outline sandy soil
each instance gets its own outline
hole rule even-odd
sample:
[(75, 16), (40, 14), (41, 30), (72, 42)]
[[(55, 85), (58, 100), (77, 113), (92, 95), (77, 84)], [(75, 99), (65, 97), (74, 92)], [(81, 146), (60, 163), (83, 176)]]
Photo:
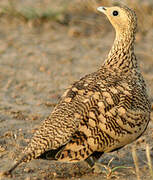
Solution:
[[(113, 42), (114, 36), (114, 32), (111, 26), (103, 16), (101, 27), (95, 27), (94, 19), (92, 15), (89, 23), (72, 23), (65, 25), (54, 22), (48, 22), (41, 24), (23, 23), (17, 20), (0, 19), (0, 171), (6, 170), (11, 166), (21, 150), (25, 147), (35, 130), (43, 119), (47, 117), (50, 113), (67, 86), (84, 75), (94, 71), (102, 64)], [(34, 160), (17, 168), (13, 175), (14, 179), (24, 179), (29, 180), (33, 179), (37, 180), (42, 179), (47, 180), (52, 179), (69, 179), (94, 180), (111, 178), (115, 179), (117, 178), (125, 180), (133, 180), (137, 179), (133, 160), (131, 150), (133, 146), (136, 148), (139, 164), (141, 180), (151, 179), (147, 163), (146, 154), (146, 144), (149, 144), (153, 163), (153, 112), (151, 116), (151, 121), (144, 135), (135, 142), (116, 152), (102, 156), (101, 161), (101, 167), (98, 163), (94, 171), (89, 168), (85, 162), (73, 164), (61, 164), (53, 161), (49, 161), (40, 159)], [(153, 56), (152, 58), (153, 49), (152, 45), (153, 39), (153, 30), (149, 29), (145, 35), (138, 33), (136, 39), (136, 46), (135, 50), (139, 61), (140, 66), (148, 87), (148, 91), (150, 99), (153, 105)], [(117, 169), (115, 172), (109, 173), (112, 167), (124, 166), (128, 168)], [(114, 157), (109, 168), (107, 163)], [(107, 165), (105, 169), (103, 165)]]

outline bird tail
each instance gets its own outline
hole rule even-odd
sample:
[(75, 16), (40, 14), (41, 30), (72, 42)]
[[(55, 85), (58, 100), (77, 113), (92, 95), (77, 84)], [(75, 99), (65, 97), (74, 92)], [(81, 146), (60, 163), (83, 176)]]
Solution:
[(75, 162), (82, 161), (88, 158), (94, 151), (94, 147), (90, 147), (84, 134), (80, 132), (76, 132), (75, 134), (69, 142), (57, 153), (55, 157), (58, 161), (67, 162)]
[(21, 157), (13, 166), (14, 167), (12, 167), (7, 171), (4, 172), (0, 175), (5, 176), (10, 176), (13, 170), (23, 162), (26, 162), (30, 160), (31, 158), (31, 154), (29, 153), (30, 154), (26, 154)]
[(24, 150), (19, 158), (18, 158), (16, 163), (7, 171), (2, 174), (5, 176), (10, 176), (12, 172), (17, 167), (22, 163), (24, 162), (28, 162), (38, 157), (43, 153), (45, 152), (45, 149), (47, 149), (46, 145), (42, 146), (42, 144), (39, 144), (37, 140), (37, 144), (36, 141), (32, 140), (29, 144)]

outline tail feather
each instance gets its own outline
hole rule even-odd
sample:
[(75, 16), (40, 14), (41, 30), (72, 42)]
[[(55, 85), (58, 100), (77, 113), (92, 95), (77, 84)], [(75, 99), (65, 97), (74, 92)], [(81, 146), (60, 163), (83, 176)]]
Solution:
[(26, 162), (32, 161), (31, 160), (36, 158), (41, 155), (41, 154), (45, 152), (46, 146), (43, 147), (42, 145), (37, 142), (36, 144), (36, 141), (32, 140), (31, 143), (28, 143), (30, 144), (26, 147), (21, 155), (18, 159), (16, 163), (7, 171), (3, 173), (4, 176), (8, 176), (11, 175), (12, 171), (14, 171), (14, 169), (18, 167), (21, 163)]
[(6, 170), (3, 174), (3, 176), (10, 176), (13, 170), (22, 163), (25, 162), (29, 161), (30, 158), (31, 160), (31, 154), (30, 153), (25, 155), (24, 155), (12, 166), (14, 167), (11, 167), (7, 172)]
[(69, 149), (72, 147), (70, 147), (65, 149), (61, 152), (57, 153), (56, 158), (58, 161), (67, 162), (75, 162), (82, 161), (88, 158), (88, 156), (90, 156), (93, 152), (92, 150), (85, 147), (84, 147), (79, 150), (73, 150)]
[(76, 133), (72, 138), (66, 145), (66, 146), (61, 149), (56, 155), (57, 156), (55, 156), (58, 161), (69, 162), (75, 162), (82, 161), (86, 159), (94, 152), (93, 148), (88, 144), (87, 139), (84, 133), (78, 132), (76, 132)]

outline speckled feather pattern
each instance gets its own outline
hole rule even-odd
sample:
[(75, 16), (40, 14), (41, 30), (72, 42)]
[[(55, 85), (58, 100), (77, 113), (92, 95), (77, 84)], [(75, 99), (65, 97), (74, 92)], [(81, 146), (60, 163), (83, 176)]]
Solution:
[[(52, 149), (56, 149), (63, 145), (63, 148), (57, 152), (55, 159), (59, 161), (73, 162), (85, 160), (91, 156), (96, 152), (110, 152), (126, 145), (137, 139), (145, 130), (150, 119), (150, 103), (146, 91), (146, 85), (140, 72), (136, 57), (134, 53), (134, 42), (136, 27), (136, 17), (133, 11), (126, 7), (116, 7), (119, 10), (121, 18), (125, 14), (126, 26), (118, 26), (116, 21), (110, 15), (106, 14), (108, 18), (113, 25), (116, 31), (116, 37), (111, 50), (103, 65), (95, 72), (85, 76), (73, 84), (68, 88), (51, 114), (41, 125), (31, 140), (29, 144), (22, 153), (20, 159), (14, 167), (10, 169), (9, 173), (22, 162), (27, 162), (38, 157), (45, 152)], [(110, 9), (115, 7), (110, 7), (107, 11)]]

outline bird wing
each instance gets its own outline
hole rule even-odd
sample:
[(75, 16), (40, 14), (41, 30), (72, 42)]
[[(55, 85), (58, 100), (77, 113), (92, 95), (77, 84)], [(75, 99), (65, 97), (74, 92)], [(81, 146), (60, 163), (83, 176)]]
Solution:
[[(70, 140), (62, 150), (57, 153), (56, 158), (60, 161), (69, 161), (73, 162), (83, 160), (87, 158), (96, 151), (103, 152), (109, 152), (122, 147), (127, 144), (134, 140), (143, 133), (147, 125), (143, 126), (149, 118), (149, 114), (143, 110), (138, 109), (137, 107), (133, 108), (133, 101), (135, 100), (135, 96), (129, 87), (128, 83), (117, 84), (114, 88), (114, 86), (104, 87), (102, 83), (101, 84), (102, 87), (93, 83), (91, 88), (89, 84), (85, 87), (89, 90), (86, 92), (81, 89), (80, 93), (76, 87), (70, 88), (82, 96), (83, 100), (80, 105), (80, 110), (82, 107), (82, 111), (80, 113), (76, 114), (79, 120), (78, 128), (72, 136)], [(65, 98), (69, 98), (68, 94), (66, 94)], [(71, 95), (70, 91), (67, 92)]]
[(84, 159), (95, 151), (103, 151), (107, 152), (125, 145), (135, 139), (144, 129), (142, 125), (148, 117), (143, 110), (136, 108), (135, 104), (140, 104), (145, 102), (135, 102), (139, 100), (136, 89), (132, 90), (128, 83), (112, 77), (113, 81), (109, 80), (109, 75), (106, 84), (104, 79), (95, 79), (100, 76), (91, 74), (74, 83), (63, 95), (63, 96), (49, 117), (42, 124), (25, 150), (25, 152), (33, 152), (32, 156), (36, 158), (46, 151), (59, 148), (61, 146), (66, 145), (57, 155), (58, 160), (71, 161), (75, 159)]

